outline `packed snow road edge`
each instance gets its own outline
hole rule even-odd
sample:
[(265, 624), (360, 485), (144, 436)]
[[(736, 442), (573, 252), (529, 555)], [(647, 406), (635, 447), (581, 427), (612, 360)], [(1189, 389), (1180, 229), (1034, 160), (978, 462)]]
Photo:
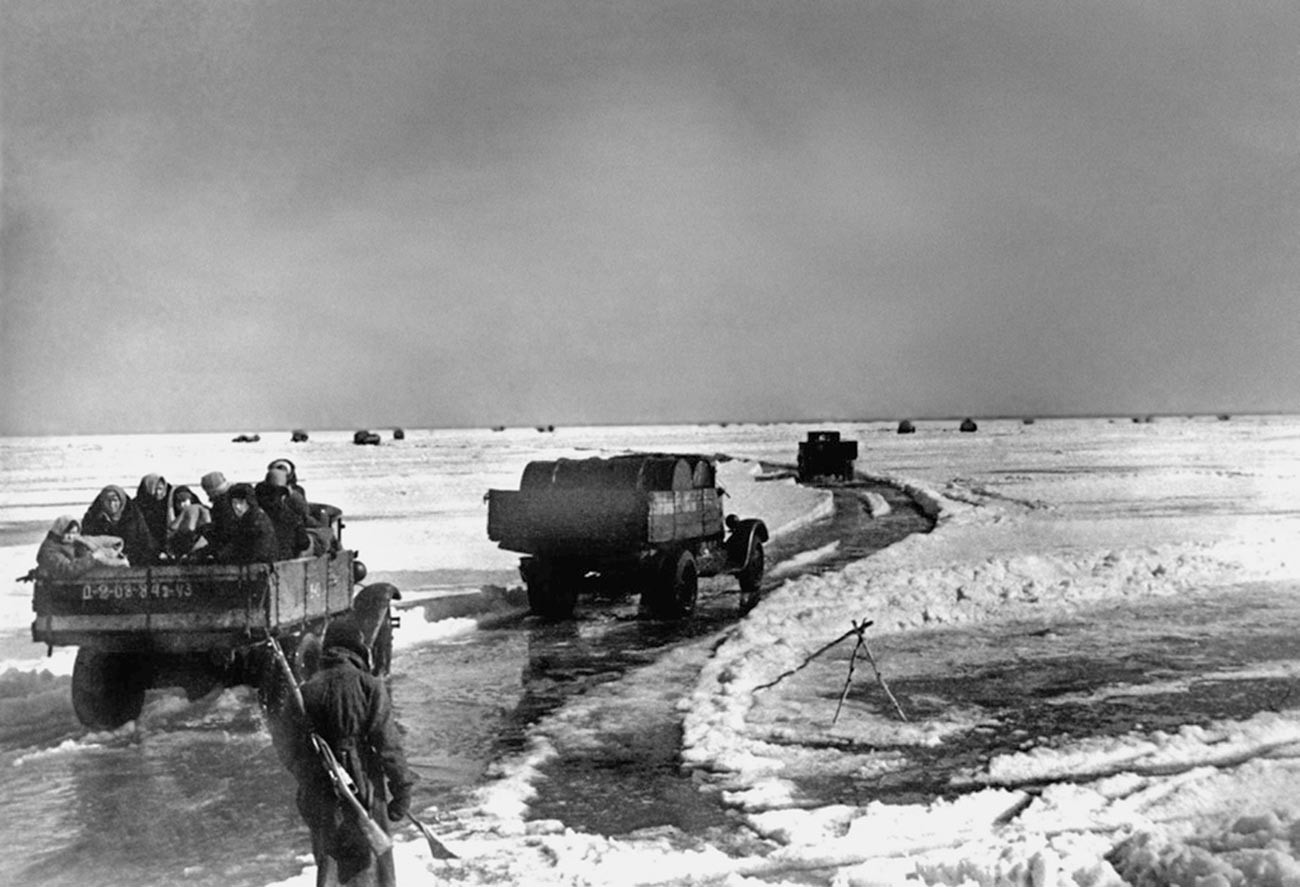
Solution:
[[(1300, 712), (1289, 710), (1206, 731), (1196, 727), (1121, 749), (1131, 771), (1077, 785), (1088, 766), (1067, 767), (1061, 784), (1036, 794), (995, 788), (925, 805), (805, 808), (782, 775), (789, 762), (839, 743), (872, 743), (843, 722), (832, 728), (827, 691), (814, 712), (805, 686), (779, 683), (761, 691), (764, 706), (795, 713), (777, 744), (769, 724), (760, 726), (749, 718), (760, 688), (805, 663), (811, 654), (852, 627), (852, 620), (874, 619), (873, 631), (903, 631), (945, 624), (1048, 616), (1107, 599), (1161, 595), (1251, 581), (1297, 582), (1295, 563), (1288, 563), (1286, 533), (1261, 541), (1239, 539), (1077, 550), (1074, 539), (1116, 540), (1054, 515), (1050, 528), (1032, 518), (1040, 503), (1007, 501), (979, 490), (955, 487), (943, 493), (901, 478), (895, 481), (938, 519), (933, 534), (912, 536), (837, 573), (793, 579), (769, 595), (730, 633), (704, 668), (685, 710), (683, 761), (707, 774), (758, 833), (782, 845), (766, 862), (836, 869), (832, 884), (936, 883), (957, 884), (1122, 883), (1117, 867), (1130, 877), (1148, 874), (1163, 883), (1170, 872), (1223, 873), (1223, 883), (1256, 883), (1238, 878), (1241, 868), (1296, 875), (1295, 848), (1268, 860), (1222, 860), (1196, 842), (1235, 848), (1264, 847), (1299, 826), (1289, 795), (1300, 789)], [(939, 741), (945, 724), (899, 724), (891, 740), (911, 745)], [(1141, 764), (1163, 756), (1182, 762), (1167, 772)], [(1052, 765), (1030, 759), (1006, 765), (1012, 771)], [(1190, 834), (1207, 826), (1199, 812), (1215, 804), (1207, 834)], [(1083, 751), (1086, 757), (1111, 753), (1108, 748)], [(1278, 764), (1261, 763), (1260, 757), (1281, 756)]]

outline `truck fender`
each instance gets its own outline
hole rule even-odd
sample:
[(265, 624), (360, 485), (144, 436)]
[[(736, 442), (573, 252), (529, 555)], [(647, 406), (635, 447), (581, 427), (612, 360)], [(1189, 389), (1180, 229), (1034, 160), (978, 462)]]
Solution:
[(725, 523), (731, 534), (724, 541), (729, 569), (738, 572), (746, 568), (756, 543), (763, 543), (769, 540), (769, 532), (764, 522), (760, 519), (741, 519), (733, 515), (728, 515)]

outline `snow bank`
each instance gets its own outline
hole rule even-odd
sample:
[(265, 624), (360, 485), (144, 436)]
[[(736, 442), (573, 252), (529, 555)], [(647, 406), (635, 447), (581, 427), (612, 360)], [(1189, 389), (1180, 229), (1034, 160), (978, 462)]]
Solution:
[[(677, 705), (683, 714), (683, 763), (741, 814), (758, 840), (693, 839), (669, 829), (609, 840), (523, 819), (534, 773), (566, 735), (556, 724), (540, 724), (532, 750), (444, 828), (461, 861), (412, 864), (416, 882), (564, 884), (887, 885), (1118, 885), (1123, 884), (1298, 885), (1300, 874), (1300, 711), (1293, 707), (1209, 724), (1083, 739), (1001, 754), (954, 780), (963, 793), (927, 804), (838, 804), (809, 809), (790, 780), (795, 771), (887, 775), (894, 761), (889, 748), (931, 746), (976, 726), (978, 714), (954, 710), (916, 722), (859, 719), (830, 726), (823, 705), (837, 694), (843, 671), (807, 669), (802, 680), (776, 681), (858, 620), (875, 620), (871, 632), (895, 632), (1002, 620), (1063, 618), (1100, 602), (1150, 599), (1249, 582), (1269, 583), (1281, 594), (1300, 594), (1300, 571), (1290, 551), (1299, 529), (1290, 505), (1264, 519), (1166, 514), (1146, 500), (1105, 513), (1088, 499), (1111, 480), (1046, 485), (1018, 477), (1015, 495), (977, 479), (922, 480), (879, 474), (912, 495), (938, 522), (933, 534), (912, 537), (841, 571), (791, 580), (767, 597), (701, 661), (695, 689)], [(645, 703), (630, 696), (579, 700), (557, 720), (579, 721), (603, 705)], [(1210, 472), (1216, 497), (1228, 472)], [(1154, 496), (1169, 490), (1145, 477)], [(755, 486), (779, 491), (778, 481), (759, 481)], [(878, 751), (855, 754), (839, 750), (855, 746)]]

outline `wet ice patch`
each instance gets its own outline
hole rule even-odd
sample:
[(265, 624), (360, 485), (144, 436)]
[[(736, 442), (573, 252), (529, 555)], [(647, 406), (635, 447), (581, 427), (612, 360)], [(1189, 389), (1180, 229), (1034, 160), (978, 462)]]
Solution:
[(465, 637), (478, 629), (478, 623), (474, 618), (459, 617), (429, 621), (420, 608), (403, 609), (401, 614), (402, 622), (400, 628), (394, 632), (394, 649), (405, 649), (421, 644), (430, 642), (447, 641)]

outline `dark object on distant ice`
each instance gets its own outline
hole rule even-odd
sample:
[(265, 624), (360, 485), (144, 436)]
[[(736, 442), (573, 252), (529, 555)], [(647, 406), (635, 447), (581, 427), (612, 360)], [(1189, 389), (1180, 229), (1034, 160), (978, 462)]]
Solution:
[(381, 439), (380, 434), (363, 429), (355, 432), (353, 442), (358, 445), (380, 445)]
[(1154, 417), (1150, 415), (1145, 416), (1133, 417), (1132, 422), (1138, 424), (1148, 424), (1152, 422)]
[(250, 435), (246, 434), (241, 434), (232, 439), (232, 442), (241, 443), (254, 443), (260, 441), (260, 434), (254, 434)]
[(1031, 417), (1027, 417), (1022, 420), (1022, 424), (1031, 425), (1035, 423), (1035, 419)]
[(405, 432), (401, 427), (393, 429), (393, 440), (404, 440), (405, 436)]
[(497, 425), (490, 428), (494, 432), (500, 432), (505, 430), (507, 426), (501, 425)]
[(798, 479), (802, 482), (810, 481), (820, 477), (852, 480), (854, 472), (854, 461), (859, 453), (857, 441), (842, 441), (838, 431), (814, 431), (807, 434), (807, 439), (798, 445)]
[(308, 432), (301, 429), (294, 429), (291, 434), (291, 442), (306, 442), (309, 438)]
[(1219, 414), (1216, 418), (1220, 421), (1229, 421), (1231, 417), (1229, 414)]
[(897, 434), (910, 434), (915, 433), (916, 429), (912, 421), (905, 419), (899, 422), (897, 430)]
[(633, 454), (614, 457), (531, 462), (524, 468), (518, 490), (488, 490), (488, 538), (504, 549), (525, 554), (519, 563), (532, 613), (548, 619), (570, 619), (580, 590), (591, 588), (639, 590), (642, 611), (653, 618), (681, 619), (695, 611), (699, 578), (725, 573), (737, 576), (743, 610), (757, 602), (764, 569), (763, 543), (769, 538), (764, 522), (723, 514), (714, 460), (701, 455)]
[(537, 431), (544, 433), (554, 432), (556, 426), (552, 425), (537, 425)]
[(962, 432), (972, 433), (977, 431), (977, 424), (972, 419), (968, 417), (961, 422), (959, 429)]

